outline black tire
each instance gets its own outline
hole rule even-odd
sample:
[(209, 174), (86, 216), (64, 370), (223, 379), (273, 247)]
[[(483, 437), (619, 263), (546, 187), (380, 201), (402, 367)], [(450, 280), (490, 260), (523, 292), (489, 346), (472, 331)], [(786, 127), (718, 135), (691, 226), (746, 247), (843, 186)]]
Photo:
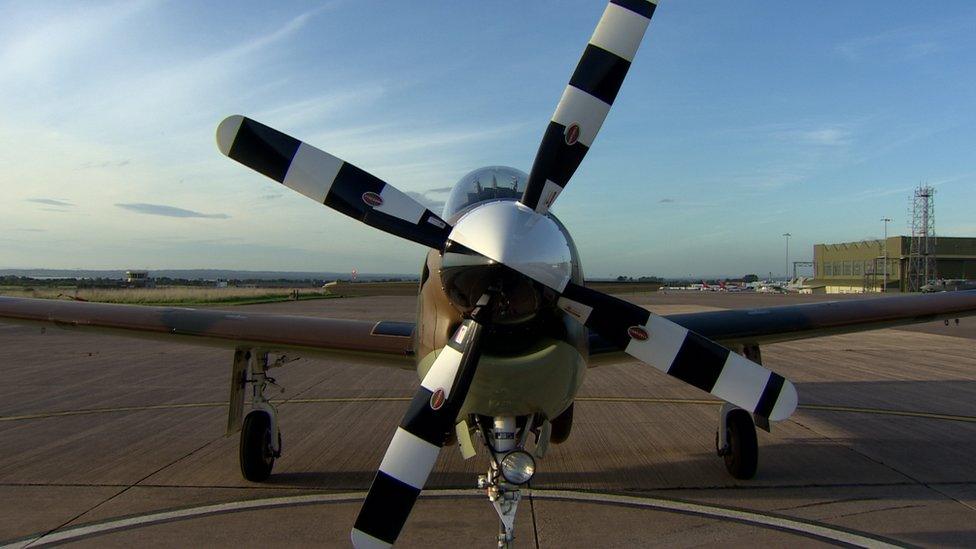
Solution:
[(728, 471), (735, 479), (748, 480), (755, 476), (758, 464), (758, 445), (755, 425), (749, 412), (741, 409), (735, 409), (728, 414), (726, 419), (729, 447), (729, 451), (724, 457), (725, 464)]
[(269, 415), (262, 411), (252, 411), (246, 417), (242, 426), (239, 448), (239, 458), (242, 475), (247, 480), (254, 482), (261, 482), (267, 480), (271, 473), (275, 459), (271, 445), (271, 423)]
[(551, 428), (550, 441), (555, 444), (560, 444), (566, 441), (569, 437), (572, 430), (574, 403), (573, 403), (558, 416), (551, 421)]

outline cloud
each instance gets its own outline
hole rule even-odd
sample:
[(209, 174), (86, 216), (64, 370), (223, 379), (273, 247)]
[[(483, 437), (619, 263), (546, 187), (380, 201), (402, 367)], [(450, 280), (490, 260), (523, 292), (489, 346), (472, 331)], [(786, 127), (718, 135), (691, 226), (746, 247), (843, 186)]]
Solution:
[(26, 201), (50, 206), (54, 206), (59, 208), (74, 207), (74, 204), (67, 201), (49, 198), (31, 198)]
[(0, 52), (0, 76), (11, 75), (21, 78), (45, 77), (58, 73), (58, 69), (68, 62), (86, 46), (114, 32), (117, 26), (133, 16), (154, 6), (156, 0), (142, 0), (129, 2), (79, 5), (75, 7), (67, 6), (60, 8), (60, 13), (41, 5), (32, 17), (21, 17), (20, 26), (23, 30), (8, 38)]
[(114, 206), (137, 213), (169, 217), (184, 218), (228, 219), (230, 216), (223, 213), (208, 214), (166, 205), (151, 204), (143, 203), (118, 203)]
[(388, 93), (386, 88), (378, 84), (362, 85), (352, 90), (345, 89), (279, 105), (253, 113), (253, 118), (284, 128), (304, 128), (313, 127), (324, 119), (330, 116), (348, 112), (353, 109), (362, 108), (368, 104), (374, 103)]
[(889, 30), (880, 33), (847, 40), (835, 46), (835, 51), (850, 62), (870, 61), (875, 62), (882, 59), (890, 61), (906, 61), (918, 59), (948, 49), (943, 42), (958, 30), (955, 25), (927, 28), (920, 26)]
[(794, 137), (802, 141), (816, 145), (833, 146), (841, 146), (850, 144), (851, 131), (838, 127), (823, 127), (821, 128), (794, 132)]
[(81, 169), (99, 168), (124, 167), (130, 164), (132, 162), (128, 159), (124, 159), (122, 160), (114, 161), (92, 162), (86, 162), (81, 165)]
[(432, 198), (426, 195), (436, 192), (433, 190), (429, 190), (424, 192), (406, 191), (403, 193), (412, 198), (433, 212), (438, 213), (442, 211), (445, 205), (445, 201)]

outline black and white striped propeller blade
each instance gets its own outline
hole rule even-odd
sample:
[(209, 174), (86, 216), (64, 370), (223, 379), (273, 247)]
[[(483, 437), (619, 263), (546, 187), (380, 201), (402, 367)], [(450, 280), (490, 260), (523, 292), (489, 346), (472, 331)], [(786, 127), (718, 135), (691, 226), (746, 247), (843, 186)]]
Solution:
[[(396, 431), (370, 487), (351, 534), (353, 545), (358, 548), (389, 547), (396, 541), (434, 465), (440, 450), (446, 441), (468, 392), (479, 361), (482, 326), (474, 320), (465, 320), (442, 350), (425, 376), (406, 413)], [(486, 305), (483, 299), (478, 305)]]
[(227, 117), (218, 127), (216, 135), (218, 147), (223, 154), (256, 171), (324, 205), (381, 230), (436, 249), (442, 249), (451, 228), (445, 221), (412, 198), (376, 177), (345, 161), (265, 125), (240, 115)]
[(611, 0), (603, 14), (561, 98), (540, 144), (521, 202), (541, 214), (545, 214), (575, 172), (597, 135), (623, 82), (656, 7), (657, 0)]
[(632, 303), (569, 282), (558, 301), (558, 307), (641, 361), (741, 408), (774, 421), (784, 420), (792, 414), (797, 405), (797, 393), (793, 384), (778, 374), (698, 334)]

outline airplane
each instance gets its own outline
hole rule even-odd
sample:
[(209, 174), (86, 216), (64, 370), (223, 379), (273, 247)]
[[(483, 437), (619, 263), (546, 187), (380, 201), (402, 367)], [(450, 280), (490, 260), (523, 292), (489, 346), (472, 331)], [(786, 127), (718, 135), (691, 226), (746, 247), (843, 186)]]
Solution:
[(746, 291), (747, 287), (742, 283), (735, 283), (729, 284), (724, 280), (720, 282), (720, 287), (721, 291), (734, 292), (739, 292)]
[(920, 290), (927, 293), (934, 292), (959, 291), (976, 289), (976, 280), (958, 279), (941, 279), (937, 280), (933, 280), (921, 287)]
[(267, 395), (272, 369), (286, 366), (293, 354), (327, 359), (353, 359), (366, 366), (389, 366), (416, 369), (421, 383), (394, 433), (350, 534), (355, 547), (388, 547), (395, 543), (443, 447), (454, 439), (463, 457), (472, 459), (483, 445), (488, 470), (477, 479), (499, 518), (498, 546), (512, 545), (521, 488), (531, 479), (550, 445), (565, 442), (571, 434), (574, 401), (588, 368), (621, 361), (646, 364), (725, 401), (716, 418), (716, 452), (734, 478), (749, 479), (757, 472), (757, 426), (770, 431), (772, 423), (790, 418), (799, 400), (794, 384), (762, 366), (761, 346), (771, 343), (965, 316), (976, 314), (976, 291), (659, 316), (635, 304), (585, 287), (578, 251), (568, 230), (550, 210), (594, 142), (616, 96), (656, 8), (656, 0), (610, 0), (545, 131), (530, 173), (496, 165), (472, 171), (454, 186), (442, 215), (437, 215), (396, 188), (352, 164), (242, 115), (229, 116), (216, 130), (217, 148), (226, 156), (322, 204), (373, 227), (430, 248), (422, 265), (416, 322), (366, 321), (18, 298), (0, 298), (0, 320), (218, 346), (232, 350), (227, 434), (240, 431), (239, 460), (244, 479), (257, 482), (267, 479), (281, 453), (281, 431), (274, 403)]

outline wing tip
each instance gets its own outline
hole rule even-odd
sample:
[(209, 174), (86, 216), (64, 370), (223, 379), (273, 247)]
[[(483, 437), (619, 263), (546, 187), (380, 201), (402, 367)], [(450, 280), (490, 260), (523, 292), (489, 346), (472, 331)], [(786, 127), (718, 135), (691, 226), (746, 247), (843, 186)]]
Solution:
[(221, 153), (228, 156), (244, 119), (243, 115), (233, 115), (224, 119), (218, 126), (216, 132), (216, 138), (217, 146)]

